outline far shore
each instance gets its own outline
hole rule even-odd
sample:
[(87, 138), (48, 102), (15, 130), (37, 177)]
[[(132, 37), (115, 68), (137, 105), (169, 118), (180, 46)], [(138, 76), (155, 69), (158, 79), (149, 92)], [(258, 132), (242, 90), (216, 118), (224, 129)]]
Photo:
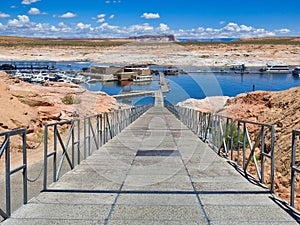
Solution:
[(235, 44), (227, 43), (218, 43), (201, 45), (193, 44), (181, 44), (176, 42), (162, 43), (151, 43), (131, 42), (118, 45), (88, 46), (70, 46), (52, 45), (48, 46), (40, 45), (8, 45), (2, 44), (0, 39), (0, 61), (34, 60), (49, 61), (89, 61), (104, 64), (147, 64), (171, 66), (194, 66), (217, 67), (229, 67), (233, 65), (238, 65), (245, 64), (246, 67), (262, 67), (268, 64), (272, 64), (296, 66), (300, 66), (300, 44), (261, 44), (245, 43), (239, 42)]

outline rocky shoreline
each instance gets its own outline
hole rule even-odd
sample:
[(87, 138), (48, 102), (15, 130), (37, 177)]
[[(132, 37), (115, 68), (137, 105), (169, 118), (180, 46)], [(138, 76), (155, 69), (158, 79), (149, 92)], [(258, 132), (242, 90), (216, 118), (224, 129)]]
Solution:
[(33, 148), (37, 143), (33, 140), (37, 140), (43, 126), (48, 123), (68, 120), (75, 118), (87, 116), (109, 111), (114, 108), (118, 108), (119, 106), (114, 98), (102, 92), (96, 93), (88, 91), (82, 87), (77, 85), (57, 82), (50, 82), (42, 86), (27, 83), (12, 77), (7, 74), (2, 72), (0, 75), (0, 103), (2, 107), (0, 109), (0, 132), (11, 130), (24, 127), (27, 128), (28, 143), (27, 144), (29, 148)]

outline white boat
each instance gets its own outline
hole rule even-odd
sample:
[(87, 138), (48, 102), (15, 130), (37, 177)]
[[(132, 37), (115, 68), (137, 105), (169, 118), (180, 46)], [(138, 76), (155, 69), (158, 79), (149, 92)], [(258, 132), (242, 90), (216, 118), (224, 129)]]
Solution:
[(285, 65), (279, 65), (267, 64), (267, 66), (260, 69), (260, 72), (271, 73), (290, 73), (291, 71), (290, 67)]
[(136, 75), (135, 77), (134, 75), (133, 81), (135, 82), (139, 82), (152, 81), (153, 80), (152, 75)]
[(300, 77), (300, 67), (295, 67), (292, 71), (293, 76), (295, 76)]
[(36, 74), (32, 75), (32, 77), (31, 81), (35, 83), (44, 83), (45, 82), (44, 75), (43, 76), (40, 72), (39, 74)]
[(32, 80), (33, 74), (26, 73), (22, 73), (22, 74), (17, 76), (18, 79), (19, 77), (19, 79), (27, 82), (31, 82)]
[(76, 74), (76, 75), (71, 76), (70, 79), (72, 83), (78, 84), (85, 83), (87, 79), (85, 76), (80, 74)]

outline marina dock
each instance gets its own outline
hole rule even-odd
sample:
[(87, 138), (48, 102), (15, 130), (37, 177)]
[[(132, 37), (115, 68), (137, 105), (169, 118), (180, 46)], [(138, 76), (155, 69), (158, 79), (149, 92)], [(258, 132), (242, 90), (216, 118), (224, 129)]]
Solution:
[(161, 91), (162, 93), (166, 93), (170, 91), (168, 83), (166, 79), (165, 78), (164, 74), (161, 72), (159, 73), (160, 79), (160, 88), (159, 90), (147, 91), (133, 91), (125, 93), (123, 93), (111, 96), (117, 99), (126, 98), (141, 96), (145, 96), (152, 95), (154, 98), (157, 93), (157, 91)]

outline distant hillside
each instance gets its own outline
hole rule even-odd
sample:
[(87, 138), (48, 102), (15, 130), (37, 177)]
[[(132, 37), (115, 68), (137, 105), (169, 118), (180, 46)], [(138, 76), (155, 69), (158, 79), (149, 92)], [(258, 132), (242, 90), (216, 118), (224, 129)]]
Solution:
[(131, 39), (144, 42), (172, 42), (176, 41), (175, 36), (173, 35), (144, 35), (140, 36), (135, 36), (128, 38)]
[(87, 47), (105, 47), (118, 46), (129, 43), (134, 41), (135, 40), (126, 39), (122, 39), (118, 38), (114, 39), (96, 39), (98, 38), (92, 39), (73, 39), (51, 38), (33, 38), (4, 36), (0, 36), (0, 46), (8, 47), (19, 46), (29, 47), (44, 46), (72, 46), (76, 47), (80, 46)]

